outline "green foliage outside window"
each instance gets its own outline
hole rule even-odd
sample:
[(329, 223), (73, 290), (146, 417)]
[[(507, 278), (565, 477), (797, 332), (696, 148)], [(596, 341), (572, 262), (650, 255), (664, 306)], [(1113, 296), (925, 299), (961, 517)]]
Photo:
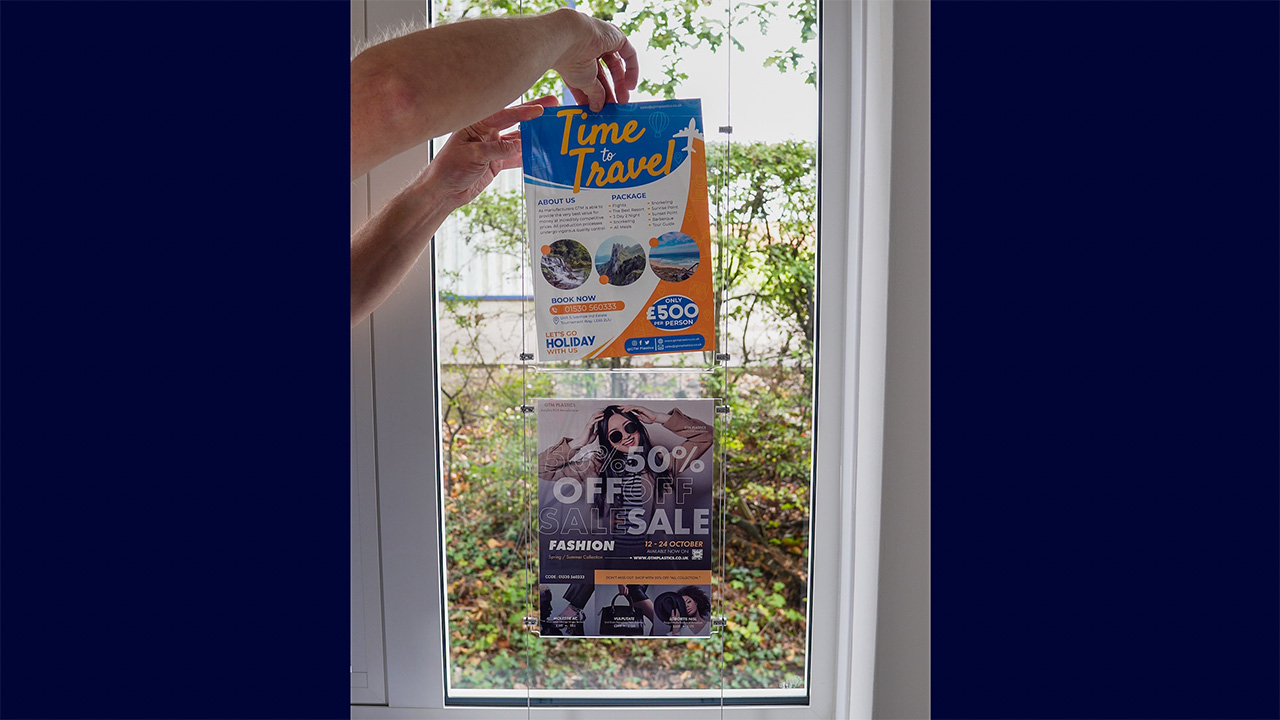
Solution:
[[(716, 51), (727, 43), (741, 51), (743, 46), (732, 30), (750, 23), (756, 25), (764, 36), (780, 14), (797, 20), (801, 27), (800, 37), (786, 47), (773, 48), (764, 64), (781, 72), (802, 72), (806, 84), (817, 87), (817, 67), (801, 49), (817, 40), (817, 0), (770, 0), (734, 3), (731, 19), (728, 3), (705, 0), (582, 0), (576, 3), (577, 10), (615, 24), (635, 42), (640, 38), (648, 48), (658, 52), (662, 68), (646, 68), (637, 89), (642, 93), (666, 99), (675, 98), (680, 83), (689, 78), (682, 57), (688, 50), (706, 48)], [(565, 6), (564, 0), (434, 0), (438, 22), (455, 21), (487, 16), (543, 14)], [(549, 72), (527, 94), (529, 99), (547, 94), (561, 95), (559, 76)]]
[[(726, 573), (717, 583), (727, 620), (722, 643), (613, 640), (528, 642), (521, 620), (537, 607), (536, 526), (526, 507), (525, 485), (535, 438), (523, 435), (522, 397), (550, 396), (556, 389), (548, 373), (523, 373), (509, 349), (499, 358), (479, 341), (494, 311), (488, 303), (443, 294), (438, 310), (459, 331), (441, 348), (441, 426), (452, 686), (456, 688), (779, 688), (804, 684), (809, 537), (816, 273), (816, 147), (810, 142), (707, 143), (712, 230), (717, 256), (712, 258), (719, 303), (739, 331), (721, 340), (721, 350), (735, 356), (732, 371), (696, 376), (690, 395), (726, 398), (733, 411), (727, 436)], [(673, 98), (685, 75), (680, 63), (681, 51), (696, 47), (717, 48), (730, 41), (725, 6), (694, 0), (583, 0), (578, 8), (617, 23), (633, 38), (642, 38), (665, 59), (660, 73), (647, 67), (642, 92)], [(520, 194), (490, 191), (464, 208), (467, 242), (488, 253), (527, 254)], [(805, 74), (805, 82), (816, 83), (816, 70), (797, 49), (815, 38), (816, 0), (776, 0), (735, 6), (734, 27), (752, 21), (765, 30), (779, 13), (799, 20), (803, 37), (769, 55), (766, 66)], [(543, 13), (561, 5), (553, 0), (436, 0), (437, 11), (456, 20), (486, 14)], [(549, 74), (529, 95), (560, 94), (559, 78)], [(641, 391), (628, 376), (612, 376), (612, 394)], [(768, 326), (767, 343), (747, 342), (752, 329)], [(629, 368), (635, 357), (587, 362)], [(692, 355), (692, 364), (706, 364), (711, 357)], [(625, 646), (627, 663), (617, 662), (617, 651)]]

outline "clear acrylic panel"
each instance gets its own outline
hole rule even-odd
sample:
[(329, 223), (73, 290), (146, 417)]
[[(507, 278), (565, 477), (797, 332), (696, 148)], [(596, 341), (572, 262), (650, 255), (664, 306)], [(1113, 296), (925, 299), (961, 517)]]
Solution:
[[(702, 452), (693, 447), (707, 437), (698, 435), (700, 423), (718, 438), (726, 431), (721, 402), (701, 397), (703, 374), (553, 374), (547, 396), (535, 399), (528, 426), (537, 428), (528, 476), (538, 483), (536, 509), (531, 518), (530, 533), (555, 539), (566, 508), (581, 507), (589, 518), (591, 500), (569, 494), (561, 504), (553, 487), (557, 474), (556, 449), (591, 467), (590, 477), (610, 475), (604, 465), (628, 456), (597, 453), (592, 465), (592, 450), (611, 446), (594, 440), (569, 453), (588, 431), (571, 427), (592, 411), (619, 402), (630, 413), (629, 402), (639, 406), (635, 426), (646, 425), (644, 445), (653, 449), (637, 455), (661, 458), (655, 467), (671, 471), (672, 482), (665, 502), (655, 498), (643, 523), (656, 523), (657, 506), (683, 508), (683, 513), (666, 511), (674, 532), (640, 536), (631, 552), (651, 555), (672, 553), (664, 545), (697, 546), (680, 561), (651, 563), (615, 562), (614, 577), (587, 575), (559, 580), (555, 572), (601, 562), (567, 561), (534, 573), (542, 583), (531, 587), (528, 606), (542, 636), (531, 634), (528, 650), (530, 702), (575, 704), (679, 702), (686, 704), (720, 703), (723, 671), (722, 636), (713, 619), (723, 616), (723, 555), (719, 550), (723, 501), (723, 465), (718, 442)], [(623, 609), (636, 622), (630, 637), (591, 637), (609, 631), (605, 607)], [(664, 622), (663, 610), (673, 598), (707, 603), (694, 614), (680, 615), (688, 624)], [(698, 493), (705, 493), (710, 510), (706, 535), (700, 536), (691, 508), (703, 505)], [(619, 419), (618, 442), (626, 444), (641, 431), (629, 433)], [(620, 556), (625, 550), (611, 547), (585, 557)], [(666, 415), (672, 407), (687, 412), (688, 420)], [(529, 564), (539, 566), (537, 552), (530, 551)], [(648, 423), (654, 418), (672, 417), (671, 421)], [(552, 558), (562, 554), (548, 549), (543, 553)], [(668, 427), (682, 428), (679, 438)], [(563, 441), (565, 432), (578, 437)], [(614, 499), (622, 503), (621, 489)]]

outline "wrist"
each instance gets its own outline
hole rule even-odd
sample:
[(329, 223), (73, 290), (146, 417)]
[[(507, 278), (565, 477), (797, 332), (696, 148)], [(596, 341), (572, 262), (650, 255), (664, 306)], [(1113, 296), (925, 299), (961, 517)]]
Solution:
[(465, 203), (459, 199), (439, 191), (439, 183), (430, 182), (431, 169), (428, 165), (428, 170), (407, 187), (401, 198), (413, 211), (416, 224), (432, 228), (432, 234), (449, 214)]
[(576, 39), (578, 30), (582, 25), (583, 16), (581, 12), (573, 8), (565, 6), (557, 9), (540, 17), (547, 21), (556, 36), (566, 40)]
[(548, 22), (555, 49), (552, 65), (553, 69), (560, 67), (567, 57), (577, 56), (576, 50), (583, 42), (589, 42), (594, 35), (587, 16), (573, 8), (563, 7), (541, 17)]

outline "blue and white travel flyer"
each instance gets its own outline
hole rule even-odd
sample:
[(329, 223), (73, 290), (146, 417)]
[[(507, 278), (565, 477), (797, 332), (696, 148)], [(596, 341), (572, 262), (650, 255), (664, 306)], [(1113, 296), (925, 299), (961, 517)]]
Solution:
[(541, 636), (547, 637), (643, 636), (648, 637), (707, 637), (710, 633), (712, 556), (712, 452), (714, 444), (714, 401), (709, 399), (539, 399), (536, 404), (538, 431), (538, 527)]
[(521, 123), (526, 210), (532, 263), (539, 361), (554, 361), (714, 350), (715, 335), (705, 146), (700, 99), (608, 104), (598, 113), (583, 105), (551, 107), (539, 118)]

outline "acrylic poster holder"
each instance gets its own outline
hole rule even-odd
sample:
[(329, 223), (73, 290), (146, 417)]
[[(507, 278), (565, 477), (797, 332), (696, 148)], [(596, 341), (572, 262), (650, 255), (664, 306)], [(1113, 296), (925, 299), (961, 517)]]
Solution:
[[(593, 408), (592, 399), (625, 399), (636, 405), (658, 405), (662, 411), (673, 406), (671, 399), (705, 399), (716, 443), (701, 459), (710, 463), (711, 499), (710, 611), (706, 637), (550, 637), (574, 627), (551, 624), (554, 617), (575, 615), (569, 603), (574, 587), (543, 582), (539, 570), (539, 541), (526, 543), (524, 557), (527, 594), (524, 605), (525, 700), (531, 716), (534, 707), (551, 705), (604, 706), (724, 706), (726, 588), (725, 543), (727, 448), (733, 421), (724, 393), (731, 356), (723, 351), (727, 336), (723, 239), (712, 229), (715, 347), (706, 352), (538, 363), (534, 350), (534, 314), (529, 283), (539, 280), (527, 242), (523, 248), (521, 264), (522, 304), (522, 347), (518, 355), (522, 376), (522, 416), (523, 476), (520, 483), (528, 538), (539, 538), (539, 498), (548, 496), (539, 473), (539, 422), (554, 422), (539, 413), (551, 401), (579, 400)], [(601, 606), (606, 602), (632, 606), (631, 598), (613, 591), (627, 589), (597, 584), (587, 611), (576, 615), (584, 627), (597, 632)], [(640, 624), (647, 632), (674, 630), (657, 616), (641, 612)], [(674, 584), (651, 586), (649, 603), (680, 588)], [(728, 162), (730, 126), (719, 127), (724, 152), (714, 162)], [(644, 599), (634, 605), (643, 609)]]

